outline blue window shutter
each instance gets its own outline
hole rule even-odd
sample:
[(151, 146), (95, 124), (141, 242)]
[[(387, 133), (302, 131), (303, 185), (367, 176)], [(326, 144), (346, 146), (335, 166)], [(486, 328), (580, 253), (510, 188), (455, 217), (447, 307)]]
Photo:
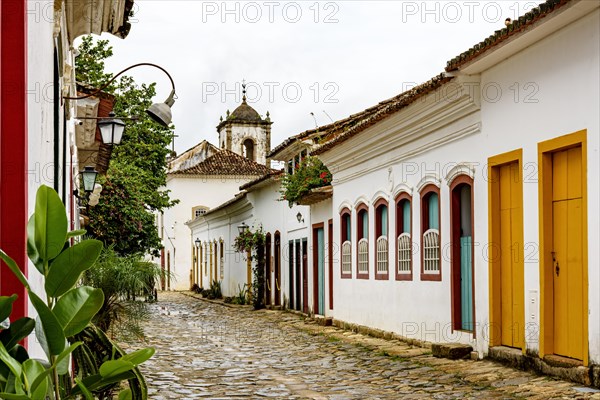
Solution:
[(401, 234), (402, 233), (410, 233), (410, 228), (411, 224), (410, 217), (411, 219), (410, 206), (410, 202), (407, 200), (405, 200), (402, 205), (403, 219), (403, 225)]
[(365, 210), (362, 215), (362, 222), (363, 238), (369, 239), (368, 238), (368, 232), (369, 228), (368, 223), (368, 214)]
[(383, 236), (387, 236), (388, 220), (388, 209), (386, 206), (382, 206), (381, 213), (381, 220), (382, 234)]
[(439, 230), (439, 196), (435, 193), (431, 193), (429, 197), (429, 202), (428, 206), (429, 210), (429, 229), (435, 229)]

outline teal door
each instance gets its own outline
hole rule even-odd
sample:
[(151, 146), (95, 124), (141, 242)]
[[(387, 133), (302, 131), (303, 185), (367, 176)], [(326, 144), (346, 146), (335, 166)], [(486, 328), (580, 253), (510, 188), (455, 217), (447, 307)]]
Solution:
[(317, 260), (315, 282), (317, 289), (316, 291), (315, 312), (320, 315), (325, 315), (325, 284), (324, 280), (325, 272), (325, 256), (324, 252), (325, 248), (324, 237), (324, 228), (316, 228), (316, 249), (317, 253), (316, 262)]
[(464, 236), (460, 238), (461, 282), (461, 313), (462, 329), (469, 331), (473, 330), (472, 321), (473, 300), (472, 289), (472, 236)]

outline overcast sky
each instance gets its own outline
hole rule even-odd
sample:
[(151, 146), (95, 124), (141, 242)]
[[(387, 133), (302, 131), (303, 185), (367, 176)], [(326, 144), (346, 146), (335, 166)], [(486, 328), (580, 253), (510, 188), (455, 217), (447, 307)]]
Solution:
[[(205, 138), (216, 145), (218, 136), (215, 128), (228, 109), (232, 112), (241, 102), (241, 83), (244, 78), (248, 84), (248, 101), (263, 117), (269, 110), (272, 120), (272, 148), (287, 137), (315, 127), (338, 120), (400, 93), (441, 73), (449, 60), (504, 26), (504, 20), (524, 14), (540, 2), (510, 0), (500, 1), (259, 1), (251, 2), (229, 1), (210, 1), (136, 0), (131, 32), (125, 41), (104, 33), (102, 38), (109, 39), (115, 54), (107, 63), (107, 69), (114, 73), (136, 62), (154, 62), (167, 69), (175, 81), (178, 98), (173, 108), (173, 119), (176, 129), (175, 149), (179, 154)], [(157, 69), (142, 67), (129, 71), (137, 82), (157, 82), (157, 101), (164, 101), (170, 90), (169, 80)]]

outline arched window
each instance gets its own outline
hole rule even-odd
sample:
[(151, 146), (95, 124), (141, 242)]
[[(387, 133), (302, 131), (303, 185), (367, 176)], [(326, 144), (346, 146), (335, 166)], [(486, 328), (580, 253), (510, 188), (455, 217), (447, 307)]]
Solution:
[(244, 154), (244, 155), (247, 159), (254, 160), (254, 141), (251, 139), (247, 139), (243, 142)]
[(369, 231), (368, 210), (368, 206), (362, 202), (357, 208), (357, 279), (369, 279)]
[(351, 259), (352, 255), (351, 234), (351, 214), (349, 208), (345, 208), (340, 212), (341, 240), (342, 257), (341, 262), (341, 279), (347, 279), (352, 278), (352, 264)]
[(411, 204), (412, 198), (408, 193), (402, 192), (396, 199), (396, 233), (397, 237), (396, 246), (396, 257), (397, 262), (396, 269), (396, 280), (412, 280), (412, 211)]
[(376, 279), (389, 279), (388, 256), (388, 204), (386, 200), (381, 199), (375, 203), (375, 235), (376, 239), (375, 258), (375, 263), (376, 267), (375, 274)]
[(438, 187), (430, 183), (421, 190), (421, 250), (422, 257), (421, 276), (421, 280), (426, 280), (441, 281), (441, 262), (440, 229), (440, 191)]

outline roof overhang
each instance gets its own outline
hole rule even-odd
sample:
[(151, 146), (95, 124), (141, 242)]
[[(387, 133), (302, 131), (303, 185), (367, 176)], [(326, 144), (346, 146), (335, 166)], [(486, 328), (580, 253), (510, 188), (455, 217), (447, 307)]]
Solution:
[(128, 34), (131, 28), (129, 17), (135, 0), (96, 0), (92, 1), (70, 0), (59, 0), (55, 2), (55, 11), (60, 10), (63, 4), (65, 8), (69, 42), (72, 44), (77, 37), (91, 33), (99, 35), (105, 32), (109, 33), (121, 38), (125, 38)]
[(587, 15), (595, 9), (600, 7), (600, 2), (595, 0), (581, 0), (567, 3), (560, 8), (528, 26), (523, 31), (513, 35), (486, 51), (458, 67), (459, 72), (469, 75), (473, 75), (478, 74), (496, 65), (557, 31), (567, 25)]

